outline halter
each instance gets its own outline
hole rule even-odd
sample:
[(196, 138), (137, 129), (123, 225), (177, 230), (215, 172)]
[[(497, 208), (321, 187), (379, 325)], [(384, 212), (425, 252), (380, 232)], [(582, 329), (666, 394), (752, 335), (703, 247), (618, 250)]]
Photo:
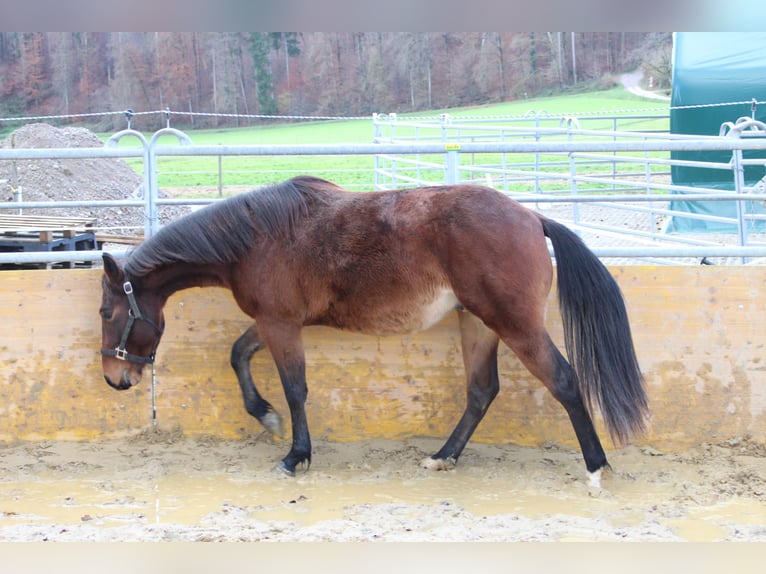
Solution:
[[(165, 327), (160, 327), (153, 321), (143, 315), (138, 307), (134, 294), (134, 290), (130, 281), (126, 281), (123, 285), (123, 289), (128, 298), (130, 308), (128, 312), (128, 320), (123, 330), (121, 339), (117, 347), (113, 349), (101, 349), (101, 354), (107, 356), (112, 356), (120, 360), (143, 364), (150, 364), (154, 363), (156, 350)], [(157, 341), (150, 355), (147, 357), (136, 355), (127, 352), (126, 345), (134, 324), (136, 320), (142, 320), (148, 323), (155, 331), (158, 336)]]

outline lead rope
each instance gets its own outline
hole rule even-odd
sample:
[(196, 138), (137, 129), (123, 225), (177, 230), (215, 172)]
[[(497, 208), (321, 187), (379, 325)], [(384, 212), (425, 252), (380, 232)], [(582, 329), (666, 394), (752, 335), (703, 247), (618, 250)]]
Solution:
[(152, 363), (151, 386), (151, 392), (152, 414), (152, 425), (156, 430), (157, 424), (157, 416), (156, 393), (156, 370), (155, 365), (156, 364)]
[[(151, 392), (152, 414), (152, 425), (154, 430), (156, 431), (157, 425), (156, 389), (156, 370), (154, 362), (151, 365), (152, 369), (151, 378)], [(155, 483), (154, 487), (155, 497), (155, 524), (160, 525), (160, 503), (159, 484)]]
[[(126, 281), (123, 286), (124, 291), (128, 297), (129, 303), (133, 316), (129, 318), (131, 322), (136, 319), (142, 319), (150, 323), (157, 331), (158, 329), (153, 323), (143, 316), (136, 302), (132, 285), (130, 281)], [(151, 363), (152, 370), (151, 381), (151, 397), (152, 421), (153, 429), (157, 427), (156, 387), (156, 369), (154, 359)], [(125, 348), (127, 336), (131, 329), (126, 329), (120, 347)], [(151, 357), (153, 359), (154, 352)]]

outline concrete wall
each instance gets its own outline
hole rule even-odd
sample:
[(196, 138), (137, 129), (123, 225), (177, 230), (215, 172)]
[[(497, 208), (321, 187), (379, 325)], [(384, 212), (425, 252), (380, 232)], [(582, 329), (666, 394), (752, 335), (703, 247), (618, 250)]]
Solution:
[[(764, 358), (766, 303), (766, 267), (612, 267), (626, 297), (641, 367), (645, 374), (653, 416), (648, 436), (638, 441), (662, 449), (683, 448), (703, 442), (746, 436), (766, 443), (766, 362)], [(0, 271), (0, 440), (93, 440), (130, 435), (153, 426), (150, 377), (134, 388), (121, 393), (106, 386), (100, 369), (100, 270)], [(415, 435), (446, 437), (458, 419), (464, 404), (463, 371), (455, 317), (451, 316), (429, 331), (415, 336), (381, 338), (361, 336), (322, 328), (305, 329), (309, 387), (308, 414), (312, 436), (344, 441), (375, 437), (398, 438)], [(237, 382), (228, 364), (230, 345), (249, 323), (225, 289), (192, 289), (172, 296), (166, 309), (167, 328), (158, 352), (156, 398), (158, 428), (181, 428), (186, 434), (237, 437), (261, 430), (243, 409)], [(504, 346), (500, 349), (501, 392), (474, 436), (475, 441), (535, 445), (545, 441), (576, 445), (566, 413)], [(270, 356), (266, 350), (255, 356), (251, 368), (262, 392), (287, 419), (289, 413)], [(561, 326), (553, 290), (548, 317), (553, 338), (561, 344)], [(611, 445), (600, 421), (596, 420), (606, 447)]]

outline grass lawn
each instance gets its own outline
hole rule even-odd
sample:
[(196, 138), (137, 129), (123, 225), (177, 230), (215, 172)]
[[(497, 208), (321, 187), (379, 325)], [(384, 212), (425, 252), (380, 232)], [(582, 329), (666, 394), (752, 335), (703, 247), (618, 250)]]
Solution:
[[(370, 156), (283, 156), (161, 157), (158, 162), (158, 175), (161, 188), (180, 188), (184, 197), (205, 197), (218, 194), (219, 184), (223, 195), (283, 180), (301, 173), (308, 173), (335, 181), (351, 189), (372, 189), (374, 180), (374, 158)], [(442, 113), (471, 122), (489, 122), (500, 126), (502, 116), (507, 124), (512, 124), (508, 117), (519, 119), (531, 112), (540, 116), (565, 114), (580, 119), (582, 129), (609, 130), (614, 129), (611, 119), (602, 117), (609, 115), (665, 115), (662, 119), (634, 119), (621, 121), (617, 129), (636, 131), (668, 131), (667, 105), (639, 98), (619, 88), (604, 91), (500, 103), (491, 105), (405, 114), (399, 114), (399, 118), (436, 118)], [(370, 144), (375, 134), (372, 119), (362, 119), (305, 121), (222, 129), (191, 130), (185, 131), (195, 145), (270, 145), (348, 143)], [(505, 161), (497, 154), (487, 154), (480, 157), (460, 158), (464, 164), (476, 163), (498, 165)], [(414, 137), (415, 133), (408, 134), (406, 127), (396, 131), (396, 137)], [(137, 140), (127, 137), (120, 145), (137, 145)], [(142, 168), (141, 160), (128, 160), (139, 172)], [(161, 138), (160, 142), (177, 143), (174, 138)], [(548, 121), (547, 127), (558, 127), (558, 121)], [(528, 159), (515, 156), (512, 161), (524, 162)], [(419, 130), (419, 138), (427, 137), (427, 131)], [(432, 158), (440, 163), (442, 158)]]

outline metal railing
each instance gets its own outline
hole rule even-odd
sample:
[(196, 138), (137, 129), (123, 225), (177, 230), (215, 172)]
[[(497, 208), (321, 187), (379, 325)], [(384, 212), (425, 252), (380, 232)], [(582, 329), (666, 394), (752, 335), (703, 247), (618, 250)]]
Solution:
[[(689, 245), (716, 247), (724, 245), (755, 246), (766, 238), (763, 234), (766, 211), (754, 193), (764, 189), (746, 185), (742, 170), (749, 165), (765, 166), (766, 158), (743, 159), (744, 146), (726, 144), (726, 140), (763, 140), (766, 136), (766, 126), (748, 117), (724, 124), (718, 136), (695, 136), (671, 134), (661, 129), (646, 130), (647, 122), (659, 123), (663, 116), (629, 116), (621, 127), (616, 118), (586, 118), (582, 121), (569, 116), (547, 117), (545, 126), (537, 116), (491, 123), (444, 116), (433, 119), (412, 121), (388, 115), (375, 116), (376, 141), (390, 143), (440, 140), (443, 145), (468, 152), (475, 141), (504, 141), (533, 142), (540, 145), (515, 146), (512, 153), (487, 153), (477, 161), (470, 155), (470, 163), (452, 163), (437, 156), (381, 155), (376, 157), (376, 189), (386, 189), (403, 186), (435, 185), (443, 181), (487, 184), (502, 190), (523, 202), (533, 202), (538, 209), (555, 206), (552, 215), (580, 231), (586, 241), (604, 257), (605, 249), (616, 253), (621, 245), (637, 246), (622, 253), (637, 252), (647, 261), (668, 263), (655, 258), (661, 253), (655, 248), (647, 255), (639, 246), (679, 245), (673, 263), (689, 257), (692, 251), (680, 248)], [(724, 189), (671, 183), (672, 166), (693, 167), (728, 175), (729, 192)], [(727, 233), (667, 234), (668, 225), (674, 218), (714, 223), (731, 230)], [(736, 204), (735, 216), (672, 209), (679, 202), (686, 204), (702, 201), (722, 201)], [(731, 151), (729, 162), (691, 161), (670, 158), (670, 151), (702, 151), (706, 150)], [(614, 129), (582, 129), (586, 121), (610, 121)], [(738, 262), (749, 262), (749, 256), (742, 250)], [(636, 132), (624, 126), (643, 128)]]
[[(489, 137), (451, 138), (423, 141), (377, 138), (371, 144), (195, 146), (187, 134), (169, 127), (159, 130), (149, 139), (130, 129), (115, 133), (102, 148), (32, 149), (0, 149), (0, 161), (51, 158), (132, 158), (142, 161), (143, 198), (79, 202), (11, 202), (0, 204), (0, 210), (47, 207), (62, 210), (84, 204), (91, 208), (128, 207), (143, 209), (145, 237), (151, 237), (159, 228), (159, 214), (165, 205), (204, 205), (217, 199), (160, 198), (157, 166), (161, 158), (197, 156), (371, 156), (375, 163), (376, 188), (473, 182), (492, 185), (531, 207), (546, 211), (578, 230), (597, 255), (610, 258), (637, 258), (650, 262), (674, 262), (715, 257), (736, 258), (738, 263), (766, 258), (766, 241), (748, 231), (752, 223), (765, 218), (747, 207), (766, 200), (766, 193), (745, 185), (740, 173), (745, 164), (765, 161), (743, 159), (743, 152), (766, 152), (766, 127), (744, 122), (733, 123), (727, 133), (718, 137), (678, 136), (662, 133), (603, 130), (582, 130), (571, 118), (558, 127), (535, 126), (523, 128), (525, 136), (492, 141)], [(703, 239), (662, 234), (659, 221), (675, 215), (667, 206), (673, 201), (733, 201), (742, 206), (736, 219), (725, 219), (741, 229), (732, 242)], [(730, 172), (735, 184), (734, 191), (671, 185), (668, 170), (671, 165), (692, 164)], [(101, 260), (101, 250), (72, 252), (0, 253), (0, 264), (49, 263), (67, 261), (88, 262)], [(652, 221), (646, 230), (591, 220), (592, 208), (616, 210), (623, 216), (637, 214)], [(728, 163), (686, 162), (670, 159), (670, 152), (727, 151), (733, 159)], [(120, 141), (133, 136), (141, 143), (136, 147), (117, 146)], [(160, 137), (169, 135), (179, 142), (176, 146), (158, 142)], [(109, 252), (122, 257), (128, 249), (117, 249)], [(683, 212), (684, 217), (698, 216)]]

